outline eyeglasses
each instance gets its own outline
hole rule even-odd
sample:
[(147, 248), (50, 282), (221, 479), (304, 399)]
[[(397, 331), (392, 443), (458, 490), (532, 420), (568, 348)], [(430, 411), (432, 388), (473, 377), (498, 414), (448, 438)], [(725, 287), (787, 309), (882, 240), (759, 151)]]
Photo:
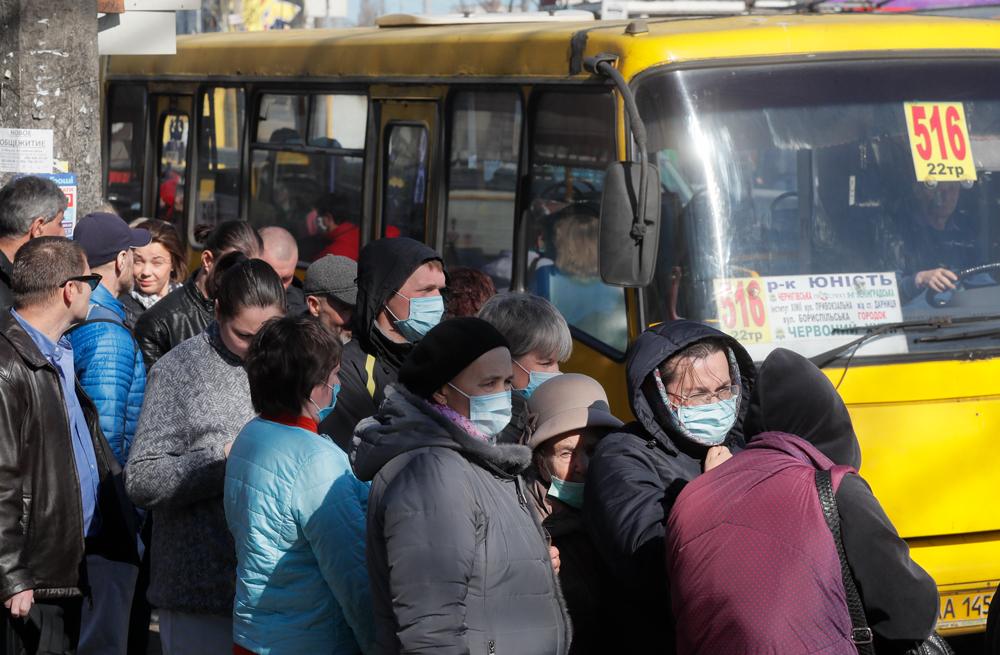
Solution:
[(740, 385), (733, 384), (719, 389), (713, 392), (704, 392), (688, 395), (684, 395), (669, 393), (669, 395), (681, 401), (681, 404), (685, 406), (700, 406), (709, 404), (716, 401), (724, 401), (739, 396), (741, 389)]
[(63, 288), (70, 282), (81, 282), (89, 285), (91, 291), (94, 291), (100, 283), (102, 276), (99, 274), (91, 274), (87, 275), (81, 275), (68, 278), (59, 284), (59, 288)]

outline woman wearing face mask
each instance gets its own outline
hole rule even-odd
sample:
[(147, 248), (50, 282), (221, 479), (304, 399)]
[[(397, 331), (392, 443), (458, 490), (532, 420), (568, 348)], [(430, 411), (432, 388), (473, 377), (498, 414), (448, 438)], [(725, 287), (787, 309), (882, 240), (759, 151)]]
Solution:
[(560, 374), (560, 364), (569, 359), (572, 351), (572, 339), (566, 320), (554, 305), (544, 298), (528, 293), (512, 292), (494, 296), (487, 301), (480, 310), (479, 317), (493, 325), (506, 339), (510, 347), (513, 365), (513, 406), (511, 423), (497, 436), (500, 443), (524, 443), (526, 438), (527, 400), (542, 383)]
[[(226, 459), (234, 437), (255, 415), (243, 361), (252, 339), (267, 320), (285, 314), (285, 293), (277, 273), (263, 261), (244, 258), (219, 276), (215, 288), (216, 319), (204, 332), (185, 341), (161, 358), (149, 373), (146, 396), (126, 470), (126, 488), (135, 505), (155, 511), (151, 549), (151, 580), (147, 596), (159, 610), (161, 643), (165, 655), (198, 652), (223, 653), (232, 650), (232, 618), (236, 562), (232, 537), (226, 524), (222, 499)], [(217, 263), (220, 271), (229, 263), (225, 257)], [(226, 257), (241, 258), (242, 254), (234, 253)]]
[(558, 550), (560, 559), (559, 578), (574, 629), (570, 655), (615, 653), (620, 645), (619, 599), (615, 596), (609, 570), (601, 559), (585, 530), (582, 518), (584, 483), (589, 460), (599, 440), (624, 424), (611, 414), (605, 391), (597, 381), (580, 374), (565, 374), (544, 382), (528, 400), (530, 436), (527, 443), (533, 452), (533, 464), (524, 475), (529, 498)]
[(374, 638), (371, 601), (364, 551), (365, 516), (368, 486), (353, 475), (347, 455), (328, 438), (317, 433), (319, 421), (335, 407), (339, 385), (341, 347), (338, 339), (312, 316), (290, 316), (267, 323), (253, 340), (246, 363), (251, 399), (260, 416), (250, 421), (238, 435), (227, 461), (224, 498), (227, 522), (235, 540), (237, 559), (237, 587), (233, 613), (236, 653), (320, 653), (351, 654), (370, 651)]
[(631, 621), (624, 632), (625, 649), (646, 650), (652, 642), (673, 653), (674, 639), (665, 569), (664, 526), (674, 500), (686, 483), (700, 474), (705, 466), (727, 458), (732, 450), (743, 446), (742, 422), (756, 370), (751, 357), (734, 339), (706, 325), (689, 321), (671, 321), (646, 330), (630, 348), (626, 365), (631, 408), (636, 421), (602, 439), (589, 463), (583, 516), (595, 544), (613, 573)]
[(510, 420), (512, 364), (506, 341), (490, 324), (472, 317), (446, 320), (430, 330), (413, 350), (399, 371), (399, 384), (390, 386), (379, 414), (358, 424), (352, 457), (358, 478), (372, 481), (367, 520), (367, 556), (376, 616), (376, 653), (420, 652), (486, 654), (565, 655), (570, 644), (570, 627), (542, 529), (529, 506), (520, 473), (530, 464), (531, 454), (527, 446), (495, 443), (496, 436)]

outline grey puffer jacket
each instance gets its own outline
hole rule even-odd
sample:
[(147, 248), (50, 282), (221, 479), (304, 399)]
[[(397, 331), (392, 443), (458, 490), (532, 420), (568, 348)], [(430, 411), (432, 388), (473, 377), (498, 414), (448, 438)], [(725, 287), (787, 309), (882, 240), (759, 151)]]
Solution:
[(357, 425), (351, 457), (358, 478), (372, 481), (367, 520), (367, 559), (375, 609), (377, 654), (566, 655), (570, 642), (570, 623), (540, 525), (529, 508), (520, 474), (530, 463), (530, 452), (525, 446), (506, 444), (492, 446), (470, 435), (399, 385), (387, 388), (387, 398), (377, 414)]

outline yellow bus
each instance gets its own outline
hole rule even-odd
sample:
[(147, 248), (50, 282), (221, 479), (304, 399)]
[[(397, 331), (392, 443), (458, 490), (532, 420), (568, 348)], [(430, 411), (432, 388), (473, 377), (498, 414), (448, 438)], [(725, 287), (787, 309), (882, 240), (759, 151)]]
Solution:
[[(437, 247), (448, 265), (485, 270), (500, 288), (527, 289), (549, 296), (571, 323), (576, 345), (568, 368), (594, 375), (606, 385), (618, 415), (628, 415), (623, 369), (627, 346), (645, 326), (680, 316), (705, 321), (739, 337), (758, 361), (779, 346), (810, 356), (827, 371), (850, 407), (863, 448), (865, 476), (919, 562), (937, 579), (941, 593), (940, 629), (948, 633), (981, 630), (1000, 570), (1000, 451), (993, 443), (1000, 428), (1000, 174), (1000, 71), (1000, 23), (942, 18), (840, 14), (747, 16), (598, 22), (575, 15), (512, 21), (393, 15), (373, 28), (179, 37), (176, 57), (110, 57), (104, 65), (106, 193), (126, 218), (158, 215), (176, 223), (196, 248), (195, 226), (233, 218), (287, 227), (298, 238), (304, 264), (324, 252), (347, 252), (380, 235), (407, 235)], [(618, 163), (646, 158), (647, 167)]]

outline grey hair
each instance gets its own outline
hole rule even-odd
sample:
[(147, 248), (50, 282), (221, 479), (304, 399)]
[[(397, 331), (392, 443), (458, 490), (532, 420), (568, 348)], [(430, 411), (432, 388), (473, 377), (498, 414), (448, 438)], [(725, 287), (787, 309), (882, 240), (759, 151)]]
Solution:
[(480, 309), (478, 317), (493, 325), (506, 339), (510, 347), (511, 357), (517, 358), (532, 352), (555, 356), (558, 361), (563, 362), (570, 357), (572, 350), (572, 338), (566, 320), (555, 306), (546, 299), (529, 293), (510, 292), (492, 296)]
[(42, 217), (45, 223), (52, 222), (67, 206), (67, 199), (57, 184), (52, 180), (35, 176), (24, 176), (11, 181), (0, 190), (0, 238), (21, 237), (28, 233), (34, 220)]

